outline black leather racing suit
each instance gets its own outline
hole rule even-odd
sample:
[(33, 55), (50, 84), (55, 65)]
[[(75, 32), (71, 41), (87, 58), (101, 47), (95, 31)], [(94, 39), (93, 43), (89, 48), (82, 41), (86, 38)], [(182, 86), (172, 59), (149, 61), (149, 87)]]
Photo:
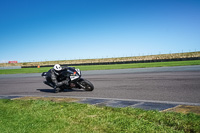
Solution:
[(67, 67), (63, 67), (65, 68), (61, 68), (63, 69), (59, 72), (55, 71), (53, 68), (48, 71), (47, 74), (46, 78), (47, 82), (52, 83), (53, 87), (56, 88), (62, 86), (64, 84), (68, 85), (69, 84), (68, 81), (70, 80), (58, 81), (58, 76), (59, 78), (60, 73), (61, 72), (68, 69)]

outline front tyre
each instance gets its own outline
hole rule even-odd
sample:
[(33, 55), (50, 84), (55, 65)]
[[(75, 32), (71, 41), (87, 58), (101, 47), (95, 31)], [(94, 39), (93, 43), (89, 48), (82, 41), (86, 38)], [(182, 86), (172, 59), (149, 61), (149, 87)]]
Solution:
[(82, 79), (82, 81), (80, 83), (82, 87), (80, 87), (86, 91), (93, 91), (94, 87), (92, 83), (89, 81), (85, 79)]

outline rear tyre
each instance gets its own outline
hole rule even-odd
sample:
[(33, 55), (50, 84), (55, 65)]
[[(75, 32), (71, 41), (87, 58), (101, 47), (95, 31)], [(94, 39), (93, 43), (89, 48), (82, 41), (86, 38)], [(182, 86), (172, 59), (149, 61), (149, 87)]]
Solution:
[(84, 89), (86, 91), (93, 91), (94, 87), (92, 83), (89, 81), (85, 79), (81, 79), (83, 80), (79, 83), (83, 86), (85, 87), (81, 89)]
[(56, 93), (60, 92), (60, 89), (59, 88), (55, 88), (54, 91)]
[(61, 86), (58, 88), (60, 88), (59, 92), (61, 92), (65, 90), (65, 86)]

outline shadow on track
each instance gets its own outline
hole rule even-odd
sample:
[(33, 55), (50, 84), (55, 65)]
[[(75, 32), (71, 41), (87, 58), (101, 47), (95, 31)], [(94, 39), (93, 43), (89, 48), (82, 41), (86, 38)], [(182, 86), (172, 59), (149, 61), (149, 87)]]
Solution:
[[(66, 89), (62, 91), (60, 92), (85, 92), (83, 90), (77, 89)], [(55, 93), (54, 89), (36, 89), (41, 92), (51, 93)]]
[(50, 93), (54, 93), (54, 90), (52, 89), (37, 89), (38, 91)]

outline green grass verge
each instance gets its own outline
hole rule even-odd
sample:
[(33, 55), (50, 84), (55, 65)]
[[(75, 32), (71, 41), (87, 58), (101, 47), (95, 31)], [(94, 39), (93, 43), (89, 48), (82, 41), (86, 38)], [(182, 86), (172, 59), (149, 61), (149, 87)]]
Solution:
[(85, 133), (106, 132), (110, 133), (129, 132), (165, 132), (169, 133), (180, 132), (200, 132), (200, 116), (193, 113), (185, 114), (170, 112), (146, 111), (145, 110), (129, 108), (120, 108), (102, 107), (98, 107), (91, 105), (74, 103), (70, 103), (62, 102), (58, 103), (50, 101), (32, 100), (27, 101), (19, 100), (12, 100), (0, 99), (0, 132), (5, 133), (26, 133), (24, 132), (34, 133), (38, 132), (53, 133), (57, 132), (62, 133), (70, 132), (73, 133)]
[[(195, 65), (200, 65), (200, 60), (192, 60), (190, 61), (177, 61), (163, 62), (145, 63), (138, 63), (126, 64), (122, 64), (104, 65), (90, 65), (76, 66), (74, 67), (78, 68), (83, 71), (90, 70), (100, 70), (117, 69), (122, 69), (135, 68), (139, 68), (156, 67), (160, 67), (177, 66)], [(52, 67), (43, 67), (41, 68), (28, 68), (16, 69), (4, 70), (0, 70), (0, 74), (9, 74), (26, 73), (41, 73), (49, 70)]]

